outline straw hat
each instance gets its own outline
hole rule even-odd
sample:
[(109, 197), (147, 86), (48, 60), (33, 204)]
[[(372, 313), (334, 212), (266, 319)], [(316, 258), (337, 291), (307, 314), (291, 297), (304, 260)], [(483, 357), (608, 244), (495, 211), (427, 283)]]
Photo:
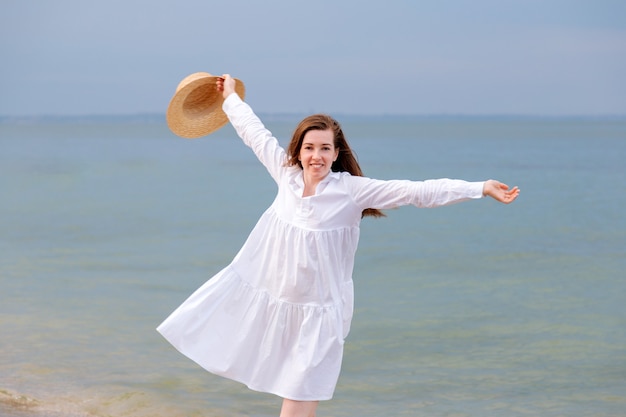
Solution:
[[(179, 84), (174, 95), (169, 104), (166, 115), (167, 124), (174, 134), (184, 138), (196, 138), (207, 135), (219, 129), (227, 123), (228, 119), (222, 108), (223, 99), (222, 92), (216, 90), (216, 82), (219, 77), (205, 72), (197, 72), (184, 78)], [(243, 82), (235, 78), (235, 89), (238, 95), (243, 99), (245, 95), (245, 88)]]

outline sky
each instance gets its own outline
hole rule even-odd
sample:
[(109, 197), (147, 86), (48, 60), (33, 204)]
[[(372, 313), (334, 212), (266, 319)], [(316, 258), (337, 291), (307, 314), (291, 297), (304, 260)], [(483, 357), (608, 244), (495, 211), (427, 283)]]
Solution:
[(229, 73), (246, 83), (246, 99), (258, 113), (300, 113), (321, 112), (372, 115), (396, 114), (533, 115), (626, 115), (626, 0), (389, 0), (383, 1), (361, 0), (229, 0), (225, 1), (195, 0), (0, 0), (0, 116), (71, 115), (99, 115), (164, 113), (179, 81), (192, 72)]

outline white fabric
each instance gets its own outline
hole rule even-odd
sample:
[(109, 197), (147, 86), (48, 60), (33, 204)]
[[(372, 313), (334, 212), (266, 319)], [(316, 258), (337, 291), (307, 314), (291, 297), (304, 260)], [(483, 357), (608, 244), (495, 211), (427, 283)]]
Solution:
[(403, 180), (383, 181), (332, 172), (317, 186), (316, 195), (303, 198), (303, 176), (300, 167), (285, 167), (286, 153), (250, 109), (235, 93), (224, 101), (224, 109), (237, 132), (265, 166), (279, 187), (275, 201), (261, 217), (242, 248), (231, 263), (197, 290), (156, 329), (182, 353), (211, 372), (246, 384), (249, 388), (296, 400), (326, 400), (332, 397), (341, 368), (344, 340), (349, 331), (353, 310), (353, 265), (358, 242), (361, 213), (366, 207), (383, 209), (412, 204), (421, 207), (433, 207), (481, 197), (483, 184), (447, 179), (416, 182)]

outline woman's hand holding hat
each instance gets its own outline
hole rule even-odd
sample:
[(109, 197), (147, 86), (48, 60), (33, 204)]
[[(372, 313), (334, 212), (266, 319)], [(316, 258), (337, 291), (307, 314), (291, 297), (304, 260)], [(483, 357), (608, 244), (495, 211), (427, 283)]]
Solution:
[(223, 97), (225, 99), (231, 94), (236, 92), (235, 87), (236, 86), (235, 79), (230, 76), (230, 74), (225, 74), (218, 78), (216, 83), (218, 91), (222, 91)]
[(174, 95), (171, 100), (166, 113), (167, 123), (172, 132), (181, 137), (192, 139), (207, 135), (217, 130), (227, 123), (228, 119), (222, 108), (222, 104), (225, 98), (234, 92), (243, 100), (245, 96), (245, 87), (243, 83), (227, 74), (220, 76), (215, 76), (205, 72), (196, 72), (184, 78), (179, 84)]

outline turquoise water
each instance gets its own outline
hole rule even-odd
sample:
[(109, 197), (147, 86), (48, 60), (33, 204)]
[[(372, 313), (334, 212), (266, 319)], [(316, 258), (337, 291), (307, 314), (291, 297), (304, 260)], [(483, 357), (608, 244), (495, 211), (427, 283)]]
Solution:
[[(617, 118), (579, 119), (441, 117), (437, 118), (362, 118), (338, 116), (367, 176), (418, 179), (446, 177), (480, 180), (493, 177), (523, 189), (519, 200), (507, 207), (485, 199), (437, 209), (404, 208), (388, 211), (386, 219), (364, 221), (355, 271), (356, 311), (335, 399), (320, 404), (319, 416), (626, 416), (626, 219), (626, 120)], [(276, 416), (281, 400), (207, 373), (178, 353), (153, 329), (196, 288), (230, 261), (275, 193), (273, 182), (228, 126), (209, 137), (191, 141), (173, 137), (160, 120), (98, 120), (85, 121), (1, 123), (0, 135), (0, 416)], [(265, 123), (286, 141), (298, 118), (268, 117)]]

